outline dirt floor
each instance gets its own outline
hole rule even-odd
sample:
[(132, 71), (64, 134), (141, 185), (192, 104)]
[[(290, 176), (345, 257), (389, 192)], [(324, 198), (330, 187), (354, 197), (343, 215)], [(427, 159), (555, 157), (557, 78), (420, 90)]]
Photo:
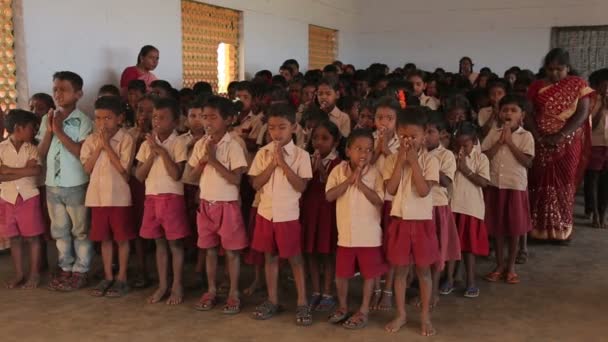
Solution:
[[(192, 308), (203, 290), (193, 288), (187, 292), (184, 304), (172, 307), (163, 304), (147, 305), (144, 299), (153, 292), (153, 288), (132, 292), (126, 297), (119, 299), (92, 298), (86, 290), (68, 294), (52, 292), (42, 288), (35, 290), (14, 290), (0, 289), (0, 341), (102, 341), (106, 340), (125, 341), (288, 341), (342, 340), (357, 341), (416, 341), (420, 340), (445, 341), (607, 341), (608, 325), (608, 231), (589, 228), (586, 221), (579, 220), (573, 243), (569, 247), (546, 244), (530, 244), (530, 261), (518, 269), (523, 281), (520, 285), (490, 284), (480, 279), (481, 296), (476, 299), (464, 299), (462, 289), (442, 298), (432, 318), (439, 335), (432, 338), (419, 337), (419, 315), (414, 307), (408, 306), (409, 324), (397, 334), (384, 333), (383, 326), (391, 319), (392, 313), (372, 313), (367, 329), (354, 332), (326, 323), (326, 314), (315, 314), (315, 321), (312, 327), (302, 328), (295, 326), (293, 313), (295, 297), (292, 284), (284, 284), (283, 298), (288, 311), (269, 321), (259, 322), (251, 319), (250, 314), (256, 304), (263, 300), (263, 293), (244, 300), (244, 311), (237, 316), (225, 317), (219, 309), (211, 312), (197, 312)], [(12, 271), (9, 255), (0, 255), (0, 281), (7, 279)], [(479, 260), (478, 277), (491, 270), (492, 264), (489, 260)], [(246, 276), (242, 283), (246, 284), (250, 277)], [(360, 287), (353, 284), (353, 293)], [(97, 258), (95, 269), (100, 266)]]

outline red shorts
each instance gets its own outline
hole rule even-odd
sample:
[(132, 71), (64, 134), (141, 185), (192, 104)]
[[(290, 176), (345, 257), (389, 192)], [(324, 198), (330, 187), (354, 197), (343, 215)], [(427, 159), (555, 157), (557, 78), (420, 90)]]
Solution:
[(389, 268), (384, 259), (383, 252), (381, 247), (344, 247), (338, 246), (336, 256), (336, 277), (341, 278), (352, 278), (356, 271), (357, 266), (364, 279), (372, 279), (380, 276), (387, 272)]
[(278, 254), (282, 258), (286, 259), (301, 254), (302, 247), (301, 242), (301, 226), (298, 220), (283, 222), (271, 222), (257, 213), (252, 248), (260, 252), (273, 254), (274, 255)]
[(137, 236), (135, 225), (133, 223), (134, 218), (132, 214), (132, 207), (91, 207), (91, 229), (89, 235), (89, 239), (92, 241), (106, 241), (110, 240), (117, 241), (128, 241), (136, 238)]
[(483, 220), (465, 214), (455, 213), (454, 215), (458, 231), (462, 253), (470, 253), (479, 256), (487, 256), (489, 253), (489, 244), (487, 228)]
[(172, 194), (165, 194), (161, 195), (146, 195), (144, 206), (144, 212), (142, 225), (140, 231), (140, 236), (147, 239), (152, 239), (165, 238), (168, 240), (176, 240), (184, 238), (191, 234), (187, 221), (184, 197), (180, 195)]
[(454, 220), (454, 216), (449, 206), (445, 205), (446, 206), (433, 206), (433, 220), (436, 226), (439, 245), (439, 253), (440, 257), (437, 264), (440, 270), (443, 270), (446, 261), (453, 261), (461, 259), (460, 243), (457, 228)]
[(591, 151), (589, 162), (586, 169), (593, 171), (602, 171), (608, 169), (608, 147), (604, 146), (592, 146)]
[(211, 202), (201, 199), (199, 209), (197, 213), (198, 240), (197, 246), (202, 249), (214, 248), (221, 244), (222, 248), (226, 250), (241, 250), (248, 246), (248, 243), (240, 206), (237, 201), (229, 202)]
[(510, 189), (498, 189), (497, 187), (489, 186), (484, 189), (484, 195), (486, 206), (485, 223), (489, 234), (493, 236), (507, 236), (511, 237), (522, 236), (532, 230), (528, 192)]
[(24, 201), (19, 194), (14, 205), (1, 199), (0, 200), (0, 207), (4, 212), (5, 220), (0, 225), (0, 237), (10, 238), (19, 236), (24, 237), (33, 237), (41, 235), (45, 232), (45, 225), (44, 225), (40, 199), (39, 194)]
[(386, 248), (387, 260), (393, 266), (406, 266), (412, 264), (419, 266), (430, 266), (439, 260), (439, 249), (435, 225), (432, 220), (405, 220), (395, 217), (393, 217), (386, 233), (387, 236), (386, 241), (387, 245)]

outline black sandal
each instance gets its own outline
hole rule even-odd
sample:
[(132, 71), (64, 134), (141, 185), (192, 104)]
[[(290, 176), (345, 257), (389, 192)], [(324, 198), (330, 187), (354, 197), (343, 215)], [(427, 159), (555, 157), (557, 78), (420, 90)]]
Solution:
[(258, 320), (265, 320), (269, 319), (273, 317), (277, 314), (279, 310), (279, 306), (269, 301), (265, 301), (265, 302), (255, 308), (254, 312), (252, 314), (252, 318)]
[(90, 292), (90, 295), (94, 297), (101, 297), (105, 296), (108, 290), (109, 290), (113, 283), (113, 281), (104, 279), (105, 280), (101, 280)]
[(311, 308), (308, 304), (304, 306), (298, 306), (296, 310), (296, 325), (301, 326), (308, 326), (312, 325), (312, 317)]
[(130, 289), (127, 283), (122, 281), (115, 281), (113, 285), (106, 291), (105, 296), (111, 298), (119, 298), (124, 296), (128, 293)]

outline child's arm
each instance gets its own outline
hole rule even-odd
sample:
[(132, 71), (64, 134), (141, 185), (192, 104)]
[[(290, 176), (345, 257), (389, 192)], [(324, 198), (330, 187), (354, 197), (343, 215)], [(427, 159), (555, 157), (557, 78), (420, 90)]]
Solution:
[(46, 116), (44, 117), (46, 120), (46, 126), (44, 132), (40, 138), (39, 144), (37, 145), (38, 153), (41, 158), (46, 158), (52, 139), (53, 134), (52, 127), (53, 116), (54, 114), (53, 109), (50, 109)]
[(156, 142), (152, 135), (147, 135), (146, 140), (151, 150), (155, 153), (162, 158), (165, 169), (169, 176), (175, 181), (179, 181), (181, 178), (185, 164), (185, 161), (175, 162), (169, 153), (169, 151), (158, 144)]
[[(210, 140), (206, 146), (208, 159), (207, 162), (209, 166), (215, 168), (222, 178), (223, 178), (229, 183), (233, 185), (239, 185), (240, 183), (242, 174), (246, 172), (246, 166), (240, 166), (233, 170), (228, 170), (221, 162), (217, 160), (216, 155), (215, 145)], [(244, 154), (240, 158), (241, 162), (246, 165)]]
[(506, 130), (507, 133), (504, 135), (504, 139), (505, 143), (508, 147), (516, 159), (520, 164), (526, 168), (530, 168), (532, 165), (533, 157), (525, 153), (519, 148), (514, 144), (510, 130)]
[(440, 186), (447, 188), (448, 187), (452, 184), (452, 179), (440, 171), (439, 174), (439, 182)]
[(91, 174), (104, 146), (100, 142), (98, 137), (95, 137), (93, 141), (90, 142), (86, 141), (83, 145), (82, 153), (81, 158), (82, 159), (88, 154), (88, 150), (91, 150), (88, 144), (95, 145), (95, 146), (90, 155), (83, 164), (83, 168), (86, 173), (90, 175)]
[(31, 159), (33, 160), (28, 161), (25, 167), (19, 168), (15, 168), (9, 167), (5, 165), (0, 166), (0, 181), (11, 181), (27, 177), (34, 177), (40, 175), (42, 168), (35, 159)]
[(362, 180), (361, 172), (359, 172), (359, 175), (356, 183), (357, 187), (364, 195), (374, 206), (381, 207), (383, 204), (383, 199), (373, 190), (368, 187)]
[(602, 109), (603, 106), (595, 112), (592, 117), (592, 128), (594, 129), (598, 126), (600, 121), (601, 121), (602, 115), (604, 115), (604, 111)]
[(277, 166), (282, 169), (285, 174), (287, 179), (290, 184), (295, 190), (299, 192), (303, 192), (306, 190), (307, 180), (302, 178), (292, 170), (290, 166), (285, 162), (281, 148), (275, 151), (275, 159), (277, 162)]
[(273, 173), (277, 167), (277, 163), (273, 160), (264, 171), (262, 171), (259, 175), (255, 176), (252, 176), (252, 185), (255, 190), (258, 191), (269, 181)]
[[(109, 141), (109, 137), (106, 137), (106, 133), (102, 133), (102, 148), (105, 150), (112, 165), (126, 181), (128, 181), (129, 175), (128, 170), (127, 172), (128, 167), (124, 167), (120, 157), (117, 154), (111, 146)], [(126, 163), (130, 164), (128, 160)]]
[(145, 141), (141, 146), (136, 159), (138, 160), (138, 162), (135, 173), (135, 177), (141, 182), (144, 183), (152, 167), (157, 156), (156, 152), (150, 149)]
[[(360, 169), (358, 169), (354, 172), (342, 183), (332, 187), (326, 191), (326, 199), (328, 202), (332, 202), (336, 200), (343, 195), (348, 190), (349, 186), (353, 185), (359, 177)], [(329, 186), (333, 185), (330, 182)], [(328, 180), (328, 184), (329, 182), (332, 180)]]
[[(386, 188), (387, 192), (391, 195), (395, 195), (401, 181), (403, 169), (406, 161), (405, 156), (406, 149), (402, 146), (399, 151), (397, 157), (396, 161), (393, 166), (392, 172), (390, 177), (386, 183)], [(386, 163), (385, 167), (391, 167), (390, 163)]]
[(74, 141), (64, 132), (63, 127), (63, 123), (67, 116), (67, 115), (61, 112), (56, 112), (53, 118), (52, 128), (52, 132), (66, 149), (77, 158), (81, 157), (80, 156), (80, 152), (82, 144)]
[(504, 143), (503, 139), (502, 138), (494, 144), (491, 148), (483, 152), (487, 155), (487, 156), (489, 159), (493, 159), (494, 157), (498, 152), (500, 148)]
[(432, 182), (427, 181), (424, 176), (423, 171), (419, 164), (418, 157), (417, 148), (411, 147), (407, 153), (407, 159), (410, 166), (412, 170), (412, 182), (417, 192), (420, 197), (426, 197), (430, 192), (432, 186)]
[(476, 173), (467, 166), (466, 163), (464, 154), (460, 154), (458, 158), (458, 170), (468, 179), (474, 184), (480, 187), (485, 188), (489, 183), (488, 179)]

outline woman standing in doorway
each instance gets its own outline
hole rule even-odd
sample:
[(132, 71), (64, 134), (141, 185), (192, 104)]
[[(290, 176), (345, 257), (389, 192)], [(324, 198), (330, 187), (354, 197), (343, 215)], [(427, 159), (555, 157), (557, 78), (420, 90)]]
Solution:
[(152, 82), (158, 79), (152, 72), (157, 67), (159, 60), (159, 51), (155, 46), (147, 45), (142, 47), (138, 55), (137, 62), (135, 66), (128, 67), (123, 71), (120, 82), (121, 92), (125, 98), (127, 94), (127, 87), (132, 80), (143, 80), (145, 83), (147, 88), (149, 88), (151, 82)]
[(459, 64), (459, 74), (466, 78), (470, 81), (471, 84), (475, 84), (476, 80), (479, 75), (478, 73), (473, 72), (473, 67), (474, 65), (471, 58), (465, 56), (460, 59)]
[(533, 83), (529, 88), (528, 96), (534, 107), (534, 115), (528, 117), (529, 126), (535, 138), (536, 154), (530, 173), (530, 183), (529, 187), (533, 228), (531, 237), (543, 240), (570, 241), (573, 230), (573, 211), (575, 192), (585, 168), (590, 151), (590, 124), (588, 118), (592, 90), (583, 79), (572, 75), (568, 52), (558, 48), (550, 51), (546, 56), (544, 62), (545, 77)]

